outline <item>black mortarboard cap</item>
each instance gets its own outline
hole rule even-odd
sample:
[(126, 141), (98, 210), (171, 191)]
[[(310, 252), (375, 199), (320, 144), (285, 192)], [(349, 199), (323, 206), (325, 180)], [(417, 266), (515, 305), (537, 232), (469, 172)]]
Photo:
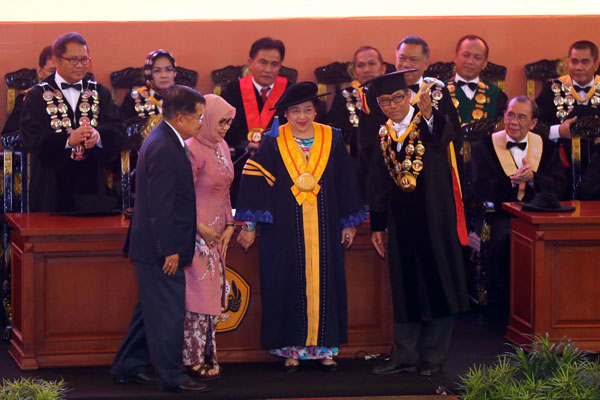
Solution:
[(405, 70), (397, 71), (378, 76), (369, 80), (360, 86), (370, 86), (370, 89), (374, 91), (376, 97), (387, 94), (391, 94), (399, 90), (404, 90), (408, 89), (404, 75), (407, 72), (417, 71), (417, 69), (407, 69)]

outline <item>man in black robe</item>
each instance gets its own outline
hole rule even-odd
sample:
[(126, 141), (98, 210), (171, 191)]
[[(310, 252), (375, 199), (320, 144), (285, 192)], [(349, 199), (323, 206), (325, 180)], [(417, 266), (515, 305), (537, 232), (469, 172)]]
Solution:
[[(13, 111), (8, 116), (7, 120), (2, 130), (2, 136), (18, 131), (20, 126), (20, 121), (23, 110), (23, 107), (26, 93), (21, 93), (15, 100)], [(52, 60), (52, 46), (45, 46), (39, 55), (38, 64), (36, 70), (39, 81), (46, 79), (50, 75), (54, 73), (56, 69)]]
[(57, 71), (30, 90), (26, 97), (20, 125), (24, 143), (31, 157), (31, 176), (29, 200), (29, 212), (106, 212), (117, 207), (117, 198), (109, 189), (107, 183), (107, 164), (119, 155), (119, 143), (124, 133), (124, 125), (108, 89), (96, 82), (84, 78), (90, 61), (87, 43), (80, 34), (74, 32), (59, 36), (53, 44), (53, 60)]
[(461, 246), (466, 244), (466, 231), (460, 198), (455, 195), (457, 180), (448, 160), (448, 152), (454, 131), (450, 120), (432, 105), (429, 89), (423, 90), (411, 106), (411, 94), (405, 79), (406, 74), (415, 74), (415, 69), (383, 75), (374, 79), (370, 90), (375, 96), (381, 110), (389, 119), (380, 129), (380, 148), (374, 151), (369, 172), (369, 204), (373, 244), (380, 255), (384, 257), (383, 234), (387, 227), (389, 234), (388, 247), (395, 322), (394, 327), (394, 339), (396, 346), (389, 361), (372, 369), (373, 374), (387, 374), (417, 371), (425, 376), (438, 374), (445, 360), (452, 334), (455, 314), (469, 310)]
[[(457, 170), (462, 171), (462, 160), (461, 153), (463, 137), (457, 112), (451, 100), (450, 94), (441, 81), (424, 79), (423, 74), (429, 65), (430, 49), (426, 41), (417, 36), (407, 36), (400, 41), (396, 50), (396, 70), (414, 69), (414, 72), (405, 73), (405, 79), (413, 101), (420, 90), (427, 90), (433, 96), (432, 101), (433, 105), (443, 116), (447, 116), (450, 120), (452, 132), (452, 139), (457, 157)], [(364, 114), (360, 119), (358, 135), (358, 144), (359, 166), (361, 176), (367, 176), (373, 154), (377, 149), (379, 127), (388, 119), (378, 107), (375, 94), (367, 92), (365, 102), (368, 104), (362, 106)]]
[[(587, 116), (600, 116), (600, 75), (596, 75), (600, 62), (598, 48), (593, 42), (583, 40), (573, 43), (569, 50), (568, 66), (569, 74), (547, 81), (536, 101), (540, 110), (539, 121), (549, 126), (548, 137), (559, 144), (560, 158), (562, 164), (565, 168), (569, 182), (569, 190), (572, 186), (571, 163), (571, 137), (570, 124), (580, 118)], [(587, 151), (587, 143), (582, 140), (582, 155)], [(572, 192), (567, 191), (567, 197), (572, 197)], [(586, 167), (584, 162), (582, 168)]]
[(491, 234), (487, 256), (483, 261), (487, 278), (488, 301), (495, 309), (499, 308), (500, 316), (507, 318), (509, 293), (510, 241), (510, 215), (501, 209), (501, 202), (529, 201), (538, 193), (553, 193), (558, 199), (562, 196), (567, 183), (564, 171), (560, 164), (558, 151), (555, 143), (529, 131), (536, 125), (539, 112), (536, 103), (527, 96), (519, 96), (511, 99), (504, 115), (505, 130), (486, 137), (474, 145), (472, 155), (473, 190), (475, 199), (480, 202), (493, 202), (496, 209), (488, 218)]

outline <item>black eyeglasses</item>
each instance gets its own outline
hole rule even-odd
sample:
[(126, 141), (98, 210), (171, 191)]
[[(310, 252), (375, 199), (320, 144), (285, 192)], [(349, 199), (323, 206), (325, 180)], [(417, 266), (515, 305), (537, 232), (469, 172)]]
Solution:
[(398, 104), (404, 101), (407, 95), (405, 94), (399, 94), (390, 98), (377, 98), (377, 101), (380, 106), (382, 106), (386, 107), (390, 105), (392, 101), (396, 104)]
[(62, 59), (69, 61), (70, 64), (74, 66), (80, 63), (83, 65), (87, 65), (91, 59), (91, 57), (69, 57), (69, 58), (61, 56)]
[(229, 119), (220, 119), (219, 121), (219, 125), (220, 127), (231, 126), (233, 119), (231, 118), (227, 118)]

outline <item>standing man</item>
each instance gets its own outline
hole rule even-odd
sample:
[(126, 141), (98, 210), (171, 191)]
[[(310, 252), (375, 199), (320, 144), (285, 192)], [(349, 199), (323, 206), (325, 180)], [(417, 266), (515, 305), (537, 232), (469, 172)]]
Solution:
[(505, 130), (493, 134), (482, 139), (474, 145), (472, 154), (473, 192), (475, 199), (479, 202), (493, 202), (497, 210), (488, 216), (491, 233), (488, 256), (484, 263), (486, 267), (488, 298), (490, 304), (499, 306), (503, 318), (508, 316), (509, 295), (510, 249), (510, 215), (501, 209), (502, 202), (531, 201), (536, 193), (553, 193), (557, 198), (561, 199), (567, 184), (565, 173), (560, 164), (558, 151), (555, 143), (531, 132), (537, 122), (539, 111), (535, 101), (526, 96), (519, 96), (511, 99), (504, 115)]
[[(569, 182), (569, 192), (572, 188), (571, 157), (571, 139), (570, 124), (579, 118), (587, 116), (600, 116), (600, 76), (595, 74), (599, 66), (598, 47), (590, 41), (582, 40), (572, 44), (569, 50), (568, 66), (569, 74), (547, 81), (536, 101), (540, 110), (540, 121), (549, 125), (549, 138), (559, 144), (559, 149), (561, 162), (566, 171)], [(587, 151), (587, 146), (582, 143), (582, 154)]]
[(201, 94), (191, 88), (175, 85), (163, 94), (163, 121), (150, 133), (143, 143), (137, 165), (136, 202), (125, 249), (134, 261), (138, 283), (139, 301), (134, 310), (129, 329), (121, 344), (110, 373), (117, 378), (119, 383), (151, 383), (151, 379), (143, 371), (151, 360), (162, 390), (189, 391), (207, 391), (206, 385), (196, 383), (187, 374), (182, 361), (185, 302), (185, 276), (183, 268), (192, 264), (196, 226), (195, 195), (192, 170), (184, 140), (195, 136), (202, 127), (204, 100)]
[(453, 189), (456, 184), (448, 157), (448, 152), (454, 131), (450, 120), (433, 106), (429, 89), (422, 90), (413, 100), (406, 75), (413, 77), (419, 72), (414, 69), (386, 74), (372, 80), (369, 92), (375, 95), (378, 106), (388, 119), (379, 129), (380, 147), (374, 151), (369, 172), (369, 199), (372, 242), (381, 257), (385, 255), (383, 235), (385, 230), (389, 232), (388, 249), (394, 311), (394, 339), (396, 346), (389, 362), (374, 367), (371, 372), (375, 374), (388, 374), (417, 371), (426, 376), (438, 374), (444, 364), (451, 338), (455, 314), (469, 310), (461, 246), (467, 240), (464, 219), (459, 217), (463, 202), (455, 197)]
[(113, 210), (117, 205), (117, 198), (107, 187), (107, 165), (119, 155), (119, 143), (124, 134), (125, 127), (108, 89), (95, 81), (84, 79), (91, 59), (86, 41), (79, 33), (73, 32), (58, 36), (52, 47), (53, 61), (57, 71), (30, 90), (26, 97), (20, 125), (25, 146), (31, 157), (31, 176), (29, 202), (29, 212), (81, 211), (94, 212)]
[(236, 115), (229, 130), (226, 135), (225, 139), (234, 153), (231, 158), (235, 161), (247, 151), (253, 152), (257, 150), (263, 132), (269, 128), (276, 112), (273, 108), (289, 84), (287, 79), (278, 75), (285, 55), (285, 47), (282, 41), (273, 39), (269, 37), (264, 37), (254, 42), (250, 49), (248, 63), (250, 74), (229, 84), (222, 92), (222, 97), (237, 110)]
[(486, 68), (488, 62), (489, 48), (487, 42), (479, 36), (470, 34), (459, 39), (455, 52), (454, 61), (456, 68), (456, 74), (445, 82), (454, 105), (458, 111), (458, 115), (461, 125), (480, 120), (488, 120), (492, 121), (501, 116), (506, 105), (507, 96), (498, 86), (480, 77), (481, 71)]

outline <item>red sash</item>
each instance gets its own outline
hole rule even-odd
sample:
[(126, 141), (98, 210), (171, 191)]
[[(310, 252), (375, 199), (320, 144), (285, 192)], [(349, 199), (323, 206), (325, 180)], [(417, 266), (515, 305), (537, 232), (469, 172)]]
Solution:
[(252, 74), (240, 79), (240, 88), (249, 132), (250, 131), (255, 128), (266, 129), (276, 110), (271, 110), (284, 92), (287, 84), (287, 79), (283, 77), (279, 76), (275, 79), (274, 85), (266, 102), (263, 106), (262, 110), (259, 115), (257, 99), (255, 93), (255, 88), (252, 79)]

